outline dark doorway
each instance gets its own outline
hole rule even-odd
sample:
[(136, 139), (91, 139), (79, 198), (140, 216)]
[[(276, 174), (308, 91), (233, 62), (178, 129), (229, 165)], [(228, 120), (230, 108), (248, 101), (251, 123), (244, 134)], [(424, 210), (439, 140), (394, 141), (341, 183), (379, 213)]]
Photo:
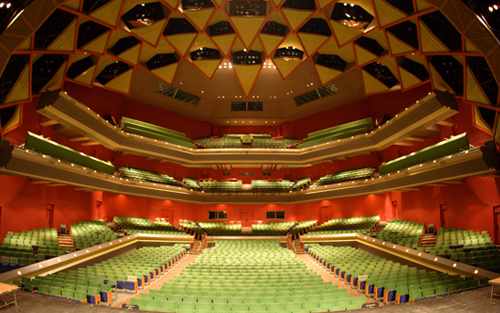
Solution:
[(441, 227), (448, 227), (449, 223), (448, 222), (448, 217), (447, 219), (448, 211), (447, 204), (441, 204), (440, 207), (440, 213)]

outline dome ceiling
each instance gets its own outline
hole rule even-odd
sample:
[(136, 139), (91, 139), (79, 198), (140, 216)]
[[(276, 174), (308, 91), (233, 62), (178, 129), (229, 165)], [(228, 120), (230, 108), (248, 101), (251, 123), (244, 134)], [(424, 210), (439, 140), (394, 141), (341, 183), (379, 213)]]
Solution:
[[(404, 91), (429, 83), (436, 89), (449, 91), (480, 107), (493, 111), (493, 124), (489, 128), (490, 134), (495, 132), (497, 107), (499, 103), (496, 68), (492, 71), (488, 65), (498, 51), (498, 42), (492, 42), (489, 33), (475, 27), (478, 21), (465, 22), (475, 15), (459, 1), (389, 0), (352, 0), (347, 2), (328, 0), (275, 0), (269, 1), (207, 0), (67, 0), (51, 8), (42, 0), (35, 0), (1, 37), (4, 50), (14, 52), (4, 63), (2, 97), (3, 106), (28, 101), (38, 94), (63, 87), (68, 82), (86, 87), (105, 88), (136, 100), (217, 124), (259, 125), (289, 121), (362, 99), (373, 94)], [(24, 38), (8, 41), (11, 30)], [(41, 5), (46, 9), (34, 11), (34, 5)], [(231, 102), (244, 102), (237, 105), (231, 111)]]

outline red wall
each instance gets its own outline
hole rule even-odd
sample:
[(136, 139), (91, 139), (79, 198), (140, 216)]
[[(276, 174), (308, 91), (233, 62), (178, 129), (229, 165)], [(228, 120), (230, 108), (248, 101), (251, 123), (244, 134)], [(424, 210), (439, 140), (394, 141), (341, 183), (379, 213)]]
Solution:
[(53, 226), (58, 229), (61, 224), (65, 224), (69, 227), (70, 224), (91, 219), (92, 194), (82, 191), (76, 191), (71, 187), (51, 187), (44, 184), (32, 184), (29, 179), (20, 177), (4, 177), (0, 179), (0, 201), (1, 213), (0, 236), (2, 239), (8, 231), (18, 232), (22, 230), (27, 230), (44, 228), (49, 226), (46, 211), (47, 204), (54, 204), (54, 219)]

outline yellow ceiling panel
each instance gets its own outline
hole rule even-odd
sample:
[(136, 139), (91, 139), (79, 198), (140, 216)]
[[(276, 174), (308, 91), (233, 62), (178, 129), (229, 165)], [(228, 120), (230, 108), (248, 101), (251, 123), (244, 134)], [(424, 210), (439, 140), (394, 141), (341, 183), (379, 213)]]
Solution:
[(433, 65), (429, 62), (430, 75), (432, 80), (433, 86), (436, 89), (442, 91), (448, 91), (454, 94), (456, 94), (456, 93), (444, 80), (440, 75)]
[(465, 97), (467, 101), (469, 101), (482, 104), (491, 105), (491, 102), (477, 80), (474, 74), (469, 66), (467, 66), (466, 73), (466, 84)]
[(425, 24), (422, 20), (419, 20), (421, 45), (421, 49), (423, 53), (432, 52), (448, 52), (450, 51), (432, 32)]
[(362, 74), (363, 82), (365, 93), (366, 95), (385, 91), (389, 91), (389, 88), (369, 73), (363, 69), (361, 70)]
[(382, 27), (403, 19), (409, 15), (401, 11), (395, 7), (383, 0), (373, 0), (381, 28)]
[(234, 70), (242, 88), (246, 96), (248, 97), (257, 78), (261, 68), (261, 65), (233, 65)]
[(298, 10), (296, 9), (286, 8), (282, 7), (282, 11), (290, 26), (293, 31), (296, 31), (300, 25), (306, 21), (313, 13), (313, 11)]
[(231, 17), (231, 21), (239, 35), (241, 39), (247, 48), (249, 47), (253, 40), (256, 36), (264, 23), (266, 19), (265, 17), (254, 17), (250, 18), (246, 17)]
[(266, 34), (261, 33), (259, 36), (261, 40), (263, 46), (266, 53), (266, 55), (271, 56), (271, 53), (277, 48), (284, 38), (283, 36), (274, 35)]
[(355, 27), (349, 27), (337, 21), (331, 20), (329, 20), (336, 38), (337, 38), (338, 44), (341, 46), (362, 34), (363, 34), (363, 30)]
[(387, 31), (386, 33), (388, 38), (389, 46), (392, 55), (397, 55), (406, 53), (414, 51), (416, 51), (416, 49), (411, 46), (394, 35), (391, 32)]
[(354, 44), (355, 52), (356, 53), (357, 65), (360, 66), (364, 65), (378, 58), (379, 56), (356, 44)]
[(74, 18), (72, 21), (65, 29), (47, 48), (47, 50), (52, 51), (74, 51), (75, 45), (76, 35), (77, 23), (78, 19)]
[(342, 74), (342, 71), (326, 67), (321, 65), (315, 64), (316, 70), (318, 74), (321, 84), (324, 85), (334, 79), (341, 74)]
[(405, 69), (401, 67), (399, 67), (399, 73), (400, 73), (402, 89), (404, 90), (412, 87), (417, 85), (422, 82), (421, 80), (410, 72)]
[(220, 35), (210, 37), (212, 38), (212, 39), (221, 51), (223, 54), (227, 56), (236, 37), (235, 33), (232, 34)]
[(204, 74), (210, 79), (214, 76), (213, 75), (222, 61), (223, 60), (195, 60), (191, 62)]
[(140, 52), (141, 47), (141, 43), (139, 43), (124, 52), (123, 52), (116, 56), (119, 58), (132, 64), (137, 65), (138, 63)]
[(107, 3), (96, 10), (90, 13), (90, 16), (96, 19), (114, 27), (117, 25), (119, 19), (119, 15), (123, 0), (115, 0)]
[(306, 52), (309, 56), (312, 56), (317, 49), (327, 41), (329, 37), (322, 35), (314, 34), (310, 33), (298, 32), (298, 35)]
[(433, 5), (428, 3), (427, 1), (423, 0), (415, 0), (418, 13), (429, 9), (434, 8), (434, 6)]
[(172, 84), (179, 64), (178, 62), (160, 68), (156, 68), (156, 69), (149, 71), (151, 72), (158, 77), (168, 84)]
[(13, 86), (5, 98), (4, 103), (8, 103), (20, 101), (25, 100), (30, 100), (30, 68), (29, 64), (26, 64), (23, 69), (21, 73)]
[(83, 84), (87, 85), (92, 86), (93, 82), (94, 75), (96, 70), (96, 65), (94, 65), (73, 79), (76, 81)]
[(199, 29), (203, 31), (213, 13), (214, 13), (215, 9), (214, 7), (210, 8), (203, 8), (199, 10), (184, 10), (184, 15)]
[(291, 74), (293, 70), (299, 66), (302, 62), (302, 60), (285, 60), (281, 58), (275, 58), (277, 59), (273, 59), (273, 61), (283, 78), (284, 79), (288, 77)]
[(147, 27), (143, 27), (137, 28), (132, 29), (131, 32), (147, 42), (154, 46), (156, 46), (165, 25), (166, 21), (166, 19), (163, 19), (156, 21), (151, 25)]
[(102, 34), (81, 48), (81, 50), (102, 54), (104, 54), (106, 47), (106, 45), (110, 35), (110, 31), (107, 31)]
[[(61, 89), (64, 78), (65, 71), (67, 63), (65, 60), (56, 73), (52, 78), (38, 93), (42, 93), (46, 91), (51, 91), (59, 89)], [(32, 93), (38, 92), (33, 90)]]
[(179, 53), (182, 57), (185, 55), (192, 44), (194, 40), (197, 35), (197, 33), (185, 33), (183, 34), (179, 34), (166, 36), (166, 38)]
[(114, 90), (129, 94), (130, 92), (131, 83), (133, 74), (134, 68), (130, 68), (130, 69), (126, 71), (118, 76), (114, 78), (105, 84), (104, 87)]

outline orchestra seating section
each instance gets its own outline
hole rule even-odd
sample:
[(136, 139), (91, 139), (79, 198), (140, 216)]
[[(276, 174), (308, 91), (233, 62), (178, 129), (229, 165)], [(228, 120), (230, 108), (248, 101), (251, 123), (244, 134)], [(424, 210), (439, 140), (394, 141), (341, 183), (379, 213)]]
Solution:
[(451, 138), (407, 155), (385, 163), (385, 164), (380, 165), (378, 170), (381, 175), (386, 174), (407, 168), (411, 166), (428, 162), (469, 149), (470, 147), (469, 141), (466, 132)]
[(199, 184), (202, 190), (206, 192), (237, 192), (241, 191), (242, 181), (240, 180), (235, 181), (231, 180), (224, 180), (219, 182), (216, 180), (200, 180)]
[(253, 192), (290, 192), (292, 187), (295, 183), (288, 180), (277, 180), (273, 181), (265, 180), (252, 180), (251, 183)]
[(208, 235), (213, 236), (241, 236), (241, 224), (231, 225), (227, 225), (226, 222), (198, 222), (199, 227), (207, 233)]
[(475, 232), (472, 230), (452, 229), (446, 227), (444, 228), (439, 228), (436, 246), (430, 247), (422, 247), (418, 249), (434, 255), (448, 258), (456, 261), (496, 272), (500, 272), (500, 254), (498, 250), (489, 235), (489, 234), (481, 232)]
[(185, 235), (185, 233), (179, 230), (174, 226), (168, 222), (164, 221), (156, 221), (154, 222), (147, 218), (138, 217), (120, 216), (114, 216), (113, 221), (122, 230), (128, 235), (138, 233), (146, 234), (167, 235)]
[(141, 181), (147, 181), (166, 185), (177, 186), (184, 186), (182, 183), (169, 176), (165, 174), (161, 174), (156, 172), (139, 169), (127, 167), (119, 167), (119, 171), (122, 175), (123, 178), (127, 178), (132, 180)]
[(195, 190), (201, 190), (201, 187), (199, 183), (198, 179), (191, 178), (185, 177), (182, 179), (182, 183), (188, 188)]
[(112, 175), (115, 171), (115, 167), (111, 163), (100, 160), (94, 157), (89, 156), (81, 152), (77, 151), (38, 135), (28, 132), (25, 142), (24, 147), (26, 149), (34, 150), (35, 152), (50, 156), (67, 162)]
[(189, 148), (195, 148), (195, 145), (191, 143), (190, 139), (186, 137), (186, 134), (176, 131), (148, 123), (140, 121), (125, 117), (122, 117), (121, 124), (121, 129), (130, 133), (166, 142)]
[(421, 238), (425, 231), (425, 227), (424, 223), (418, 223), (411, 221), (402, 220), (398, 219), (392, 219), (380, 232), (376, 233), (372, 233), (371, 237), (376, 237), (379, 239), (395, 243), (404, 246), (416, 249), (420, 244)]
[(266, 224), (256, 224), (252, 225), (252, 235), (259, 236), (283, 236), (287, 234), (290, 229), (296, 225), (296, 222), (269, 222)]
[(291, 312), (295, 313), (308, 312), (322, 312), (361, 308), (366, 301), (365, 297), (352, 298), (345, 288), (340, 288), (330, 282), (323, 282), (322, 278), (295, 256), (293, 252), (279, 246), (279, 241), (238, 241), (232, 242), (216, 241), (213, 248), (207, 249), (182, 271), (181, 275), (176, 276), (164, 283), (160, 290), (150, 289), (149, 294), (141, 294), (140, 299), (131, 299), (131, 305), (138, 305), (140, 310), (172, 312)]
[(0, 268), (0, 272), (5, 272), (29, 265), (71, 252), (72, 248), (63, 247), (59, 247), (57, 230), (54, 228), (47, 228), (43, 229), (35, 229), (31, 231), (24, 230), (20, 232), (8, 232), (4, 239), (0, 248), (0, 255), (1, 259)]
[(297, 147), (301, 148), (305, 148), (329, 142), (336, 140), (370, 132), (373, 128), (373, 122), (371, 117), (347, 123), (333, 127), (309, 133), (307, 137), (303, 139), (302, 143)]
[(362, 179), (372, 178), (375, 172), (375, 168), (359, 168), (356, 169), (339, 172), (332, 174), (324, 176), (319, 179), (312, 184), (312, 187), (337, 183), (348, 181), (352, 181)]
[[(308, 250), (309, 254), (333, 273), (339, 278), (367, 295), (387, 303), (393, 301), (397, 303), (409, 302), (442, 296), (461, 291), (473, 289), (487, 284), (488, 279), (476, 280), (473, 275), (463, 278), (459, 275), (452, 276), (448, 274), (411, 267), (360, 251), (352, 247), (321, 246), (320, 244), (308, 244)], [(359, 276), (368, 275), (367, 281), (358, 280)]]
[(96, 220), (92, 221), (81, 222), (75, 223), (70, 226), (70, 233), (74, 241), (76, 250), (80, 250), (102, 243), (117, 239), (117, 238), (125, 236), (123, 233), (116, 233), (110, 228), (101, 220)]
[(197, 139), (193, 141), (197, 146), (199, 148), (210, 148), (214, 149), (227, 148), (263, 148), (276, 149), (295, 148), (300, 141), (294, 138), (282, 137), (272, 137), (268, 134), (228, 134), (221, 137), (208, 137)]
[(380, 215), (375, 216), (357, 217), (334, 219), (332, 219), (320, 225), (315, 227), (315, 229), (306, 233), (309, 235), (342, 234), (349, 233), (354, 233), (369, 234), (376, 227), (380, 220)]
[[(32, 279), (24, 278), (20, 281), (13, 282), (25, 290), (39, 294), (63, 299), (96, 304), (111, 303), (111, 290), (115, 288), (119, 291), (128, 291), (137, 292), (139, 288), (149, 285), (164, 273), (168, 267), (185, 255), (187, 249), (182, 245), (177, 244), (172, 246), (150, 247), (144, 247), (127, 254), (104, 261), (93, 265), (41, 277), (37, 276)], [(136, 277), (136, 280), (129, 280), (130, 276)]]

